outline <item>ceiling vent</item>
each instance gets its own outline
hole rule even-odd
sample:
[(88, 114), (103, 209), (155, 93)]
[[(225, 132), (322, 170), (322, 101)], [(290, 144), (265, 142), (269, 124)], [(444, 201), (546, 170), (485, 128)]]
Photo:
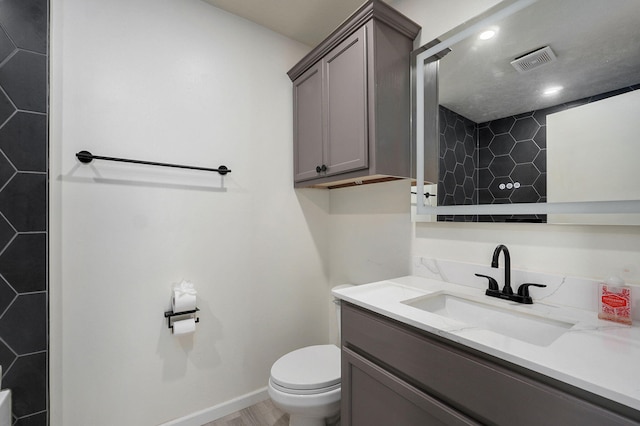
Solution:
[(521, 73), (529, 71), (556, 60), (556, 56), (549, 46), (544, 47), (519, 57), (511, 61), (511, 65), (519, 72)]

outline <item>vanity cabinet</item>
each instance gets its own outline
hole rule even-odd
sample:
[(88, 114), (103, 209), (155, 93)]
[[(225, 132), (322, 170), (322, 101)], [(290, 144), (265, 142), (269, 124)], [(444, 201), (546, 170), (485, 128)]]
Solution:
[(366, 3), (325, 40), (293, 67), (288, 74), (293, 83), (294, 145), (294, 183), (295, 187), (316, 186), (332, 187), (339, 185), (410, 177), (412, 160), (410, 128), (410, 54), (420, 27), (381, 1), (372, 0)]
[(353, 305), (342, 302), (342, 426), (412, 425), (503, 425), (507, 426), (572, 425), (640, 425), (639, 412), (614, 402), (488, 355), (445, 340), (432, 334), (390, 319)]

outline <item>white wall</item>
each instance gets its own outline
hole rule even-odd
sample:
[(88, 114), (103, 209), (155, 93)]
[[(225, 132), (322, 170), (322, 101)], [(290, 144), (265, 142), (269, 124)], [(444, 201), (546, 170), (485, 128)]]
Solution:
[[(52, 0), (52, 112), (51, 135), (52, 178), (51, 289), (51, 393), (53, 425), (154, 425), (204, 409), (267, 386), (270, 365), (281, 355), (299, 346), (328, 341), (328, 194), (323, 191), (292, 190), (292, 116), (291, 83), (285, 73), (309, 48), (196, 0)], [(169, 331), (162, 313), (169, 308), (171, 285), (183, 279), (193, 280), (199, 293), (200, 321), (194, 336), (175, 338)], [(232, 170), (223, 183), (217, 174), (102, 162), (80, 166), (73, 155), (82, 149), (101, 155), (216, 167), (223, 163)]]

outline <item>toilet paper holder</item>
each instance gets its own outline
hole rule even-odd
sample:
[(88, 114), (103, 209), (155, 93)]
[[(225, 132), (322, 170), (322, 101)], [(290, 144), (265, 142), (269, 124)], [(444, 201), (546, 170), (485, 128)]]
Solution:
[(173, 329), (173, 324), (172, 320), (176, 317), (180, 317), (189, 315), (195, 318), (195, 323), (199, 323), (199, 317), (196, 316), (196, 312), (200, 309), (196, 308), (193, 310), (178, 312), (168, 311), (164, 312), (164, 317), (168, 319), (167, 320), (168, 328)]

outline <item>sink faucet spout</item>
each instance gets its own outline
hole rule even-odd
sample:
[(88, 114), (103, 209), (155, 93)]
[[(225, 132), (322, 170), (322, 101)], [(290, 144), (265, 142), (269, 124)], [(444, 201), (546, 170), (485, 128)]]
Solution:
[(496, 247), (493, 254), (491, 266), (494, 268), (500, 267), (498, 262), (500, 253), (502, 252), (504, 256), (504, 285), (502, 293), (508, 295), (512, 295), (513, 291), (510, 285), (510, 256), (508, 248), (504, 245), (501, 244)]

